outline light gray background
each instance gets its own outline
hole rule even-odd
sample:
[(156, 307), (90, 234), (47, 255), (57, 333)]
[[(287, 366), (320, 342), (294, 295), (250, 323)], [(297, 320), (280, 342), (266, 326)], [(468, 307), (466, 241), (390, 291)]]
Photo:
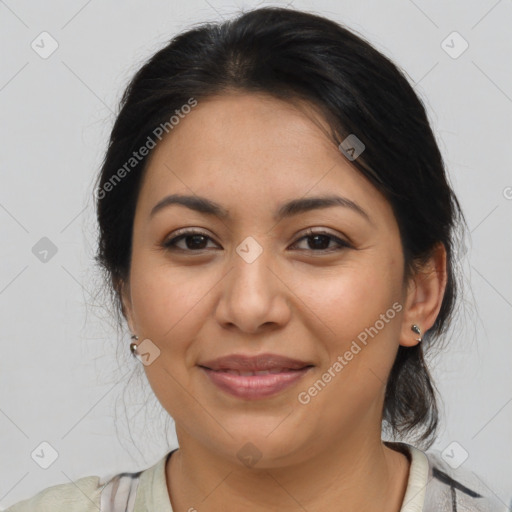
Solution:
[[(129, 357), (126, 332), (121, 343), (98, 290), (100, 281), (94, 267), (95, 230), (91, 185), (101, 162), (120, 95), (136, 68), (176, 33), (199, 21), (216, 20), (262, 2), (187, 0), (170, 1), (56, 0), (41, 2), (0, 0), (0, 105), (1, 111), (0, 264), (0, 508), (7, 506), (50, 485), (67, 482), (85, 476), (140, 469), (155, 463), (175, 443), (172, 422), (167, 444), (163, 433), (164, 416), (143, 379), (128, 381), (126, 376), (138, 363)], [(461, 201), (471, 232), (467, 253), (461, 261), (467, 287), (466, 308), (454, 326), (448, 352), (436, 359), (432, 371), (444, 400), (444, 419), (435, 449), (443, 450), (455, 441), (470, 454), (464, 465), (484, 477), (505, 504), (512, 494), (512, 277), (512, 158), (511, 139), (512, 92), (511, 53), (512, 4), (509, 0), (461, 1), (306, 1), (295, 0), (292, 6), (325, 14), (359, 32), (406, 71), (418, 94), (424, 99), (455, 189)], [(47, 469), (42, 469), (30, 455), (45, 440), (58, 452), (58, 459)], [(60, 46), (45, 60), (30, 47), (43, 31), (48, 31)], [(468, 50), (454, 59), (440, 45), (455, 30), (470, 44)], [(31, 250), (42, 237), (49, 237), (58, 252), (44, 263)], [(448, 42), (456, 52), (461, 41)]]

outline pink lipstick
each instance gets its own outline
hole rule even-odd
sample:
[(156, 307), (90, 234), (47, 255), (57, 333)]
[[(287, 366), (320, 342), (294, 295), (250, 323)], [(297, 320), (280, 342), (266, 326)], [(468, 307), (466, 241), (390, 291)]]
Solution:
[(293, 385), (305, 375), (312, 367), (311, 363), (274, 354), (263, 354), (256, 356), (250, 356), (233, 354), (213, 360), (203, 362), (198, 365), (205, 373), (213, 384), (225, 392), (233, 396), (244, 399), (263, 399), (274, 395)]

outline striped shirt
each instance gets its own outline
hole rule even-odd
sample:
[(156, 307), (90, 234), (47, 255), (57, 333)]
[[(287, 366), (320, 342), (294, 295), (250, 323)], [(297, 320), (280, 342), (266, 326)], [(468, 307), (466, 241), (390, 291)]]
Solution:
[[(168, 493), (165, 470), (167, 458), (176, 450), (172, 450), (151, 467), (142, 471), (120, 473), (100, 478), (96, 476), (84, 477), (72, 483), (61, 484), (47, 488), (29, 499), (18, 503), (7, 509), (8, 512), (99, 512), (173, 512)], [(407, 486), (400, 512), (508, 512), (509, 509), (473, 471), (460, 467), (454, 469), (443, 459), (440, 452), (434, 450), (425, 452), (405, 443), (384, 441), (386, 445), (404, 453), (410, 461), (410, 468)], [(195, 511), (194, 505), (188, 510)], [(197, 511), (202, 508), (197, 504)]]

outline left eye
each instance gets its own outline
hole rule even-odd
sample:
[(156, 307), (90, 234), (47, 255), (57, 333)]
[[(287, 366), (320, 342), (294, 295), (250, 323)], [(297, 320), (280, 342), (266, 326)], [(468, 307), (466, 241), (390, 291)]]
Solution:
[[(323, 232), (309, 232), (304, 236), (302, 237), (293, 244), (294, 245), (303, 240), (309, 240), (308, 246), (311, 246), (304, 250), (307, 250), (317, 252), (322, 251), (329, 252), (351, 247), (349, 243), (329, 233)], [(328, 248), (331, 241), (333, 241), (338, 245), (333, 248)]]
[[(293, 247), (303, 240), (309, 240), (308, 248), (302, 250), (317, 252), (329, 252), (351, 247), (349, 243), (329, 233), (323, 232), (308, 232), (306, 235), (298, 239), (291, 247)], [(206, 249), (208, 240), (213, 241), (209, 236), (201, 232), (191, 231), (186, 231), (175, 237), (164, 242), (163, 245), (166, 249), (173, 250), (177, 249), (182, 251), (197, 252)], [(329, 248), (329, 244), (333, 241), (337, 244), (334, 248)], [(177, 246), (180, 241), (185, 241), (185, 247)]]

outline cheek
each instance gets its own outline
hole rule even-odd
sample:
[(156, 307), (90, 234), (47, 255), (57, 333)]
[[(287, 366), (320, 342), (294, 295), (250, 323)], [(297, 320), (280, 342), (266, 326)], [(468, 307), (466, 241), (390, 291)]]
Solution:
[(303, 302), (325, 327), (324, 331), (326, 336), (330, 337), (342, 346), (350, 339), (354, 338), (367, 327), (373, 325), (400, 297), (400, 277), (396, 264), (390, 259), (381, 259), (381, 264), (366, 258), (341, 266), (335, 267), (320, 277), (318, 274), (302, 275), (296, 281), (294, 288)]
[(348, 424), (359, 421), (368, 411), (378, 411), (385, 387), (398, 347), (400, 301), (398, 293), (400, 275), (395, 272), (392, 264), (386, 271), (385, 266), (366, 265), (349, 268), (339, 269), (329, 278), (324, 279), (322, 288), (318, 288), (318, 279), (301, 283), (309, 292), (307, 304), (329, 329), (324, 329), (319, 341), (326, 351), (321, 370), (305, 384), (302, 391), (316, 393), (316, 389), (321, 389), (308, 406), (321, 420), (322, 426), (333, 434), (341, 423)]
[(173, 267), (165, 263), (152, 261), (148, 258), (140, 257), (133, 260), (130, 278), (133, 309), (136, 321), (145, 336), (154, 338), (163, 342), (169, 338), (177, 338), (177, 331), (182, 330), (184, 325), (197, 322), (201, 301), (205, 296), (208, 290), (213, 286), (212, 280), (206, 272), (203, 277), (197, 275), (198, 269)]
[[(319, 340), (325, 349), (325, 357), (322, 370), (331, 373), (324, 376), (329, 382), (313, 407), (326, 408), (325, 414), (335, 416), (338, 421), (342, 410), (363, 411), (381, 395), (396, 356), (400, 329), (400, 298), (401, 283), (400, 260), (382, 255), (378, 259), (375, 254), (366, 253), (365, 257), (336, 269), (320, 282), (317, 278), (303, 281), (301, 286), (309, 301), (307, 305), (328, 329), (323, 329)], [(329, 408), (328, 403), (337, 403), (341, 408)]]
[(196, 409), (198, 404), (187, 391), (191, 385), (190, 367), (193, 363), (193, 355), (190, 350), (190, 344), (203, 323), (200, 318), (202, 304), (201, 299), (213, 285), (203, 278), (192, 278), (192, 270), (185, 271), (181, 268), (173, 267), (167, 263), (157, 262), (150, 255), (145, 257), (134, 255), (130, 276), (130, 284), (134, 317), (142, 336), (151, 340), (160, 349), (159, 356), (151, 364), (144, 366), (147, 379), (155, 395), (163, 407), (176, 420), (186, 420), (189, 415), (200, 415), (201, 411)]

